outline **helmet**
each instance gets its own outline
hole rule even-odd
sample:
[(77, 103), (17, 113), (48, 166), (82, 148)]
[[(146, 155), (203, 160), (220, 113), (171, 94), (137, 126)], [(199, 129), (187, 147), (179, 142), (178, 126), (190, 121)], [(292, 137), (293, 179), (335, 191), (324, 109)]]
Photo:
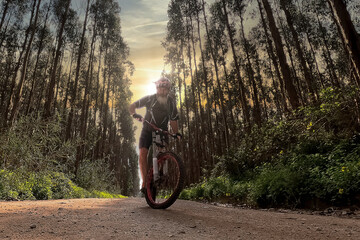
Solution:
[(161, 77), (160, 79), (155, 82), (157, 88), (160, 87), (164, 87), (168, 89), (170, 89), (171, 85), (170, 81), (169, 79), (165, 77)]

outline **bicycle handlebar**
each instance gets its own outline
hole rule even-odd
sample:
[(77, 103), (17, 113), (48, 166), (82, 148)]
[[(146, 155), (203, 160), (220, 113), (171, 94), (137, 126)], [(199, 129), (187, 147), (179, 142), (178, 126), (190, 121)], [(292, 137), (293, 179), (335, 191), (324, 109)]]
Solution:
[(140, 122), (144, 122), (148, 124), (156, 131), (158, 131), (164, 134), (166, 134), (173, 137), (173, 138), (177, 139), (178, 137), (178, 135), (176, 134), (174, 134), (162, 129), (151, 123), (147, 120), (143, 118), (139, 119)]

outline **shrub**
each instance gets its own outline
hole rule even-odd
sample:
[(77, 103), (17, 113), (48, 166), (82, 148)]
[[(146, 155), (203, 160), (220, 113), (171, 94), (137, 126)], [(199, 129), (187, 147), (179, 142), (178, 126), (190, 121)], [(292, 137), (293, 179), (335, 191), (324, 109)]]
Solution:
[(14, 171), (4, 170), (0, 170), (0, 199), (9, 200), (35, 200), (33, 199), (41, 200), (52, 199), (85, 198), (89, 197), (110, 198), (124, 198), (124, 196), (117, 194), (110, 194), (112, 193), (94, 190), (90, 192), (76, 185), (63, 173), (55, 172), (33, 173), (27, 173), (20, 170)]

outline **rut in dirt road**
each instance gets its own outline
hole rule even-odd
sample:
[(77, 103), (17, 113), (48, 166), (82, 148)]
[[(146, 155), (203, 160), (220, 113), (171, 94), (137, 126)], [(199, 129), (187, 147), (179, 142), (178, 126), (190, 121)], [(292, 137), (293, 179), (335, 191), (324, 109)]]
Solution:
[(126, 199), (82, 199), (14, 202), (0, 202), (0, 239), (360, 239), (360, 220), (328, 216), (323, 216), (265, 211), (222, 207), (189, 201), (178, 200), (173, 206), (165, 210), (155, 210), (148, 207), (144, 198), (130, 198)]

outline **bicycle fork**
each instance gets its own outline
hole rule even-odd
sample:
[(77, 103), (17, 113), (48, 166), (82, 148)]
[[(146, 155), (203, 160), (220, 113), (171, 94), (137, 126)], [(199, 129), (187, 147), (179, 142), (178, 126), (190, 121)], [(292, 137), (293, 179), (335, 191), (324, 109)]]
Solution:
[[(162, 142), (160, 135), (153, 132), (153, 159), (152, 157), (153, 165), (153, 174), (155, 183), (160, 177), (159, 174), (159, 167), (158, 160), (159, 148), (156, 143), (161, 144)], [(168, 171), (168, 162), (169, 161), (165, 160), (161, 167), (161, 171), (162, 175), (167, 175)]]

